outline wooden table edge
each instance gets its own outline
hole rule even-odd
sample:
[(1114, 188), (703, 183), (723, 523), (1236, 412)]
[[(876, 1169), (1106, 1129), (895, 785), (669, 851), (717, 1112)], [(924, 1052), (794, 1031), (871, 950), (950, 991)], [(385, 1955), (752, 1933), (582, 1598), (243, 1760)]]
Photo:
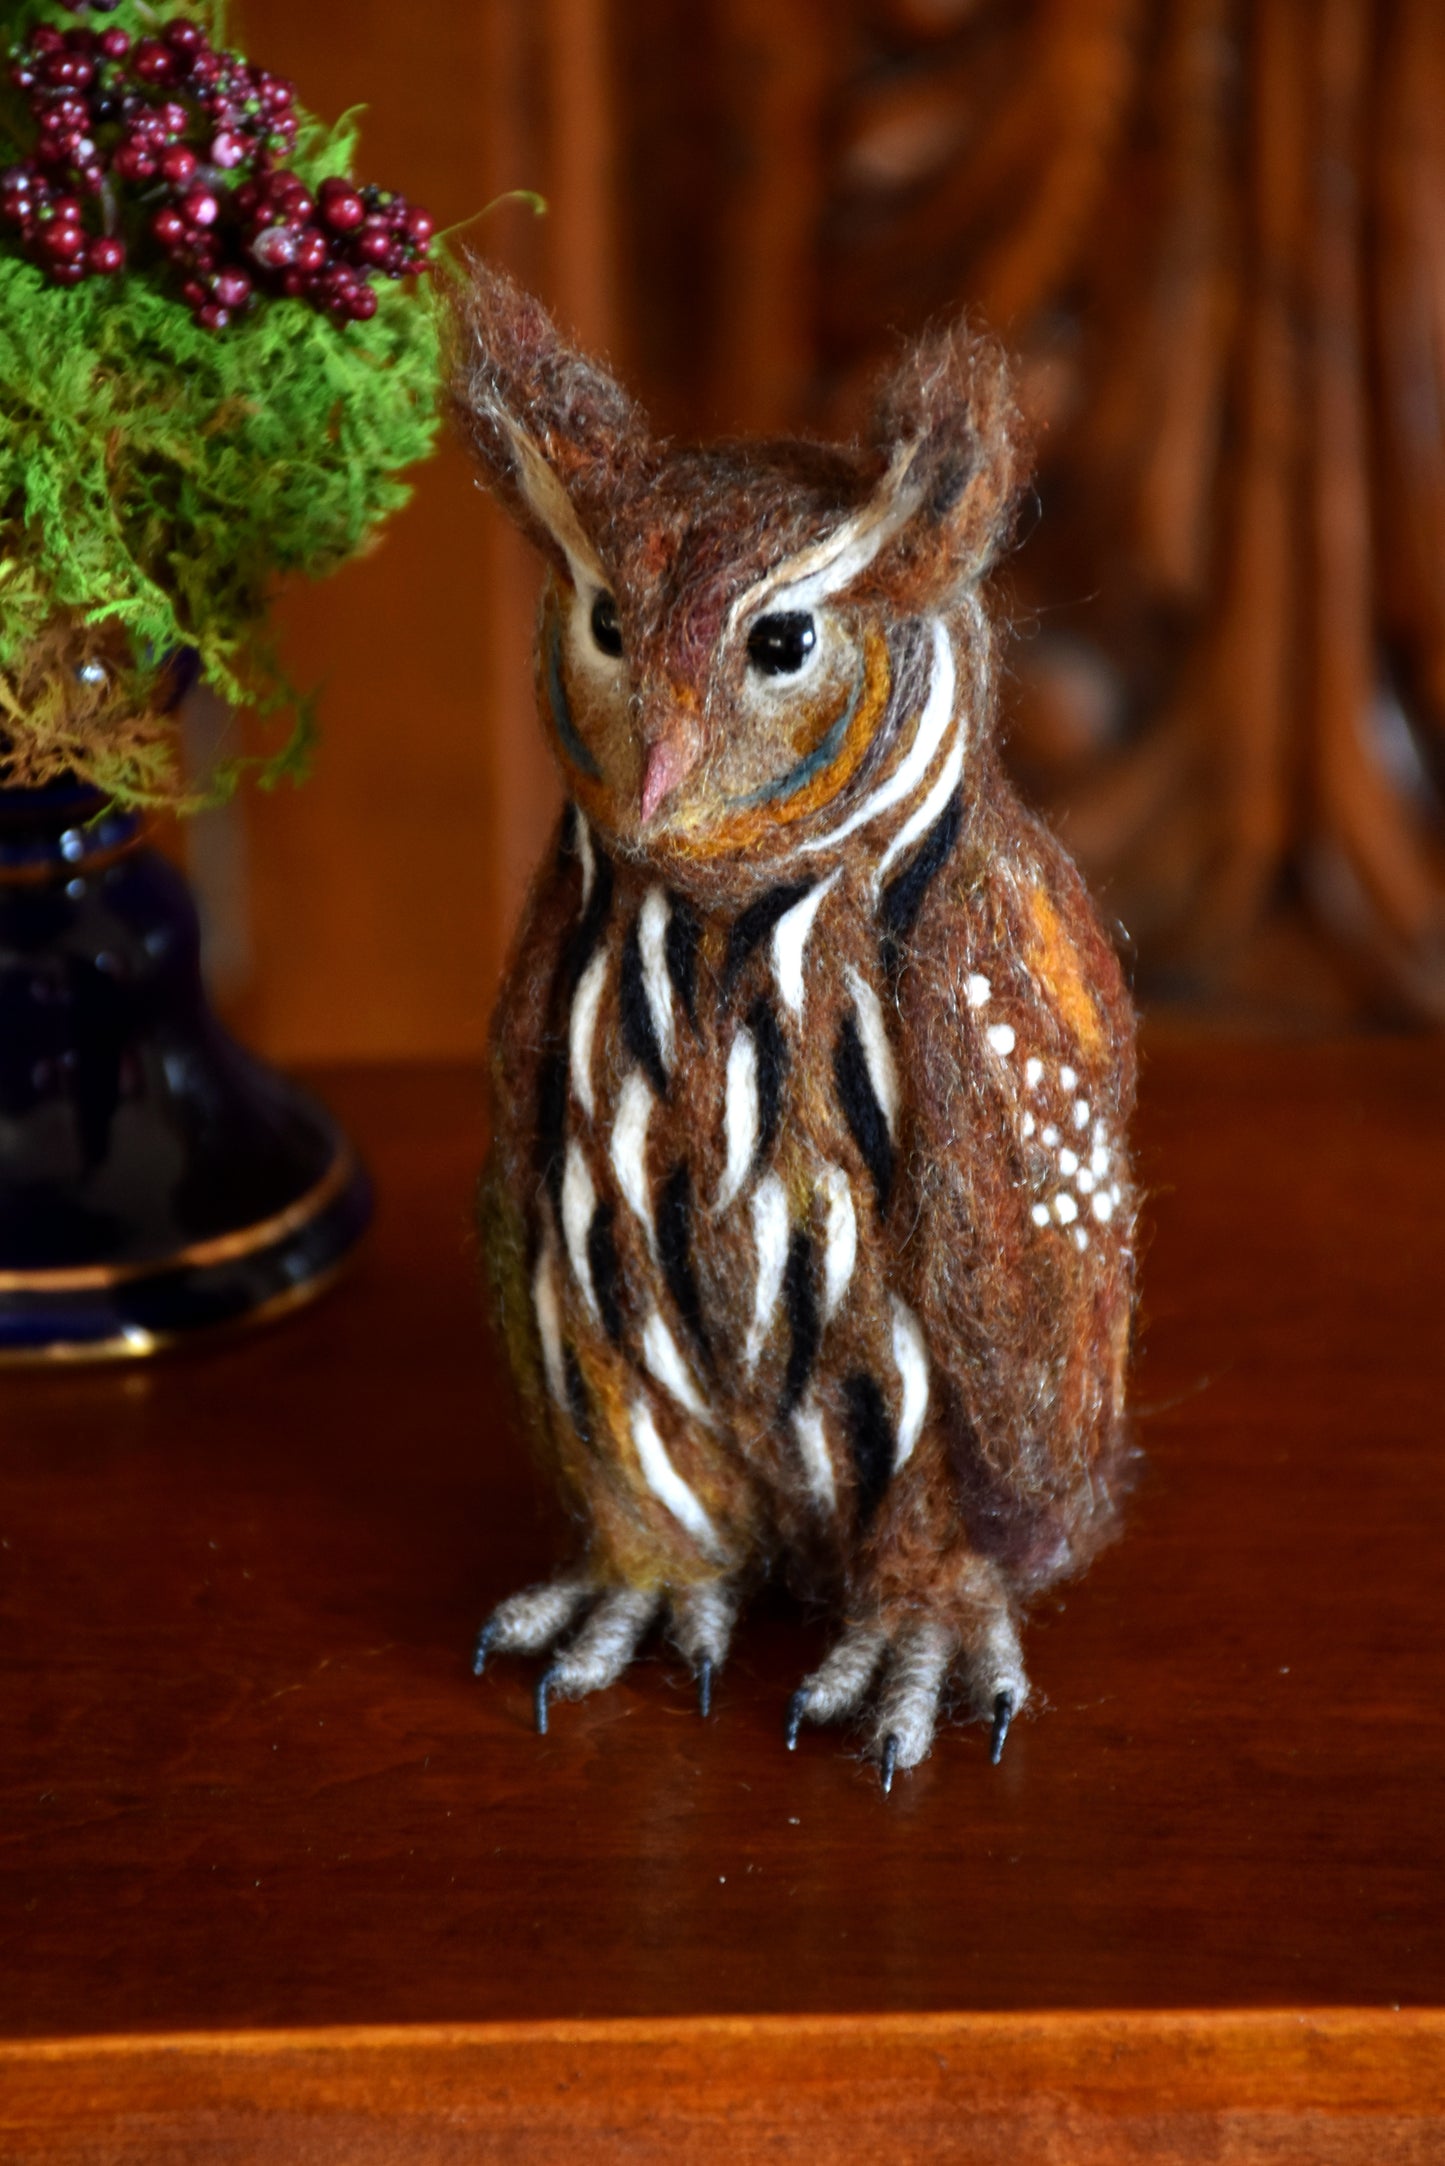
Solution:
[(83, 2036), (0, 2043), (0, 2154), (23, 2161), (137, 2160), (178, 2155), (189, 2159), (451, 2160), (462, 2137), (517, 2159), (727, 2156), (732, 2166), (806, 2140), (810, 2157), (928, 2157), (948, 2130), (969, 2129), (968, 2157), (1001, 2163), (1065, 2155), (1074, 2162), (1183, 2158), (1278, 2159), (1282, 2131), (1311, 2166), (1445, 2156), (1445, 2008), (1038, 2012), (660, 2018)]

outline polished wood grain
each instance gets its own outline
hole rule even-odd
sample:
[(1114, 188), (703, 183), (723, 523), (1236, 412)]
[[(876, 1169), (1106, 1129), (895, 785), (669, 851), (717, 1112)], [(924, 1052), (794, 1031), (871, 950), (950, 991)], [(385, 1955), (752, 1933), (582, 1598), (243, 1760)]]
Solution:
[[(955, 1729), (891, 1798), (832, 1734), (780, 1742), (786, 1698), (824, 1630), (772, 1595), (747, 1619), (705, 1725), (678, 1664), (661, 1650), (614, 1691), (531, 1732), (527, 1664), (470, 1679), (469, 1639), (491, 1601), (549, 1567), (561, 1538), (513, 1430), (476, 1290), (467, 1198), (482, 1144), (481, 1084), (470, 1069), (342, 1070), (324, 1080), (378, 1173), (380, 1223), (348, 1282), (287, 1325), (147, 1368), (0, 1378), (0, 2040), (133, 2039), (92, 2061), (11, 2056), (0, 2091), (30, 2128), (68, 2099), (77, 2158), (134, 2155), (85, 2147), (83, 2098), (116, 2099), (196, 2064), (143, 2036), (386, 2025), (588, 2026), (598, 2056), (618, 2019), (1001, 2017), (1022, 2042), (1034, 2017), (1072, 2010), (1101, 2068), (1120, 2012), (1154, 2013), (1156, 2070), (1198, 2067), (1183, 2012), (1231, 2014), (1287, 2113), (1310, 2089), (1283, 2013), (1445, 2008), (1440, 1589), (1445, 1383), (1445, 1097), (1438, 1048), (1425, 1041), (1223, 1045), (1151, 1040), (1140, 1131), (1151, 1204), (1136, 1404), (1142, 1456), (1124, 1540), (1033, 1621), (1029, 1650), (1041, 1704), (991, 1770), (979, 1729)], [(1379, 2025), (1349, 2032), (1372, 2071), (1349, 2149), (1159, 2151), (1158, 2156), (1425, 2157), (1365, 2142), (1392, 2095), (1427, 2096), (1418, 2055), (1439, 2054), (1439, 2030)], [(304, 2111), (310, 2047), (265, 2043), (287, 2113)], [(395, 2075), (395, 2044), (352, 2056), (363, 2120)], [(554, 2082), (545, 2058), (506, 2064), (510, 2098)], [(1090, 2084), (1057, 2040), (1059, 2096), (1081, 2098)], [(454, 2047), (470, 2069), (501, 2049), (490, 2036)]]
[(73, 2166), (96, 2159), (211, 2165), (305, 2160), (307, 2166), (458, 2166), (499, 2158), (525, 2166), (582, 2161), (665, 2166), (723, 2159), (738, 2166), (790, 2156), (833, 2161), (968, 2159), (972, 2166), (1246, 2166), (1357, 2166), (1433, 2166), (1441, 2154), (1445, 2024), (1439, 2013), (1351, 2013), (752, 2018), (326, 2031), (66, 2042), (0, 2049), (0, 2126), (9, 2166)]

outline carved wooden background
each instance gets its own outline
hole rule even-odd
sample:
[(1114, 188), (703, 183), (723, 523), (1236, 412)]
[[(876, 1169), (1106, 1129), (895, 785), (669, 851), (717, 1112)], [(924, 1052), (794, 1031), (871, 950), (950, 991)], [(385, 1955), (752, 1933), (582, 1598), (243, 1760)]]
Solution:
[[(963, 304), (1013, 346), (1038, 443), (1039, 481), (1005, 585), (1016, 626), (1009, 733), (1019, 778), (1059, 821), (1132, 942), (1143, 992), (1263, 1021), (1445, 1018), (1440, 797), (1445, 734), (1445, 14), (1434, 0), (702, 0), (489, 0), (478, 8), (351, 9), (345, 41), (279, 0), (249, 0), (246, 35), (325, 109), (372, 97), (367, 162), (452, 219), (516, 182), (550, 195), (547, 221), (504, 210), (483, 231), (588, 339), (610, 351), (670, 429), (847, 425), (896, 335)], [(530, 572), (449, 452), (376, 558), (288, 605), (292, 662), (328, 677), (327, 743), (309, 791), (251, 807), (252, 966), (242, 1007), (266, 1042), (288, 1051), (474, 1050), (515, 900), (555, 798), (529, 720)]]

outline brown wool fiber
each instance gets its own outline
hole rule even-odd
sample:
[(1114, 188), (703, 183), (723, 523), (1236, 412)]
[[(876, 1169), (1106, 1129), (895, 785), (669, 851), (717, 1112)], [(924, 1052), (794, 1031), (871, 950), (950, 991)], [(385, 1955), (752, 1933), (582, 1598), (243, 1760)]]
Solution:
[(845, 1636), (795, 1698), (788, 1721), (859, 1719), (887, 1780), (925, 1755), (949, 1688), (994, 1724), (994, 1753), (1029, 1691), (1016, 1629), (1022, 1602), (1087, 1559), (1109, 1529), (1122, 1446), (1136, 1210), (1125, 1139), (1134, 1086), (1133, 1019), (1116, 961), (1071, 862), (1013, 794), (994, 749), (996, 655), (979, 587), (1004, 536), (1021, 476), (1015, 415), (999, 353), (957, 329), (925, 339), (884, 385), (865, 447), (775, 442), (668, 447), (601, 367), (566, 346), (534, 299), (479, 268), (459, 327), (454, 410), (490, 485), (548, 561), (537, 647), (537, 702), (572, 800), (531, 896), (493, 1028), (494, 1145), (484, 1182), (484, 1235), (506, 1341), (540, 1452), (577, 1515), (583, 1555), (564, 1580), (502, 1603), (478, 1648), (550, 1654), (537, 1706), (612, 1682), (660, 1612), (707, 1693), (740, 1600), (772, 1570), (834, 1606)]

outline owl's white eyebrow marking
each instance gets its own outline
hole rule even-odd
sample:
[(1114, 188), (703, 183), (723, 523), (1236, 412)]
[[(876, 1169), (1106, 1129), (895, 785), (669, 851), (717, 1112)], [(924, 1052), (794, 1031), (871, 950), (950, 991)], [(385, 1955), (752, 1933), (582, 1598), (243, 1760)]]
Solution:
[(660, 886), (653, 886), (647, 892), (639, 917), (638, 931), (644, 990), (663, 1068), (670, 1073), (673, 1065), (675, 1044), (672, 994), (666, 954), (666, 942), (670, 910), (667, 895)]
[(846, 973), (854, 1001), (860, 1036), (871, 1085), (885, 1119), (890, 1138), (895, 1139), (899, 1098), (898, 1080), (881, 1006), (876, 993), (855, 968), (849, 965)]
[(898, 1297), (891, 1297), (893, 1353), (901, 1384), (901, 1403), (895, 1449), (894, 1470), (901, 1468), (911, 1456), (922, 1430), (929, 1398), (929, 1367), (923, 1330), (916, 1315)]
[(646, 1365), (652, 1375), (688, 1413), (710, 1426), (712, 1419), (711, 1411), (699, 1392), (680, 1350), (660, 1313), (654, 1307), (644, 1329), (643, 1352)]
[(789, 1228), (787, 1198), (780, 1178), (771, 1172), (759, 1184), (751, 1202), (756, 1256), (756, 1272), (754, 1312), (743, 1354), (745, 1372), (750, 1374), (758, 1362), (779, 1299), (787, 1256)]
[(904, 445), (867, 504), (821, 539), (774, 567), (737, 599), (729, 610), (725, 637), (732, 638), (744, 620), (769, 600), (775, 609), (805, 609), (839, 591), (856, 578), (913, 515), (921, 499), (921, 486), (908, 483), (918, 446), (915, 440)]
[(544, 1370), (551, 1396), (561, 1406), (566, 1406), (566, 1395), (559, 1308), (555, 1278), (555, 1246), (550, 1228), (544, 1234), (533, 1282), (533, 1301), (542, 1349)]
[(933, 653), (929, 691), (919, 718), (912, 745), (895, 770), (838, 826), (799, 845), (800, 852), (807, 853), (835, 846), (861, 826), (871, 823), (894, 805), (909, 797), (925, 777), (942, 743), (955, 711), (956, 675), (951, 642), (945, 623), (936, 618), (932, 624)]
[(643, 1477), (652, 1493), (710, 1556), (720, 1558), (723, 1552), (713, 1522), (698, 1496), (674, 1467), (659, 1434), (646, 1398), (640, 1395), (634, 1402), (631, 1413), (631, 1434)]
[(836, 1509), (836, 1487), (834, 1471), (821, 1412), (811, 1395), (795, 1413), (794, 1427), (809, 1489), (816, 1503), (823, 1509), (830, 1512)]
[(589, 824), (580, 806), (573, 805), (576, 844), (581, 868), (581, 904), (584, 914), (590, 898), (595, 878), (595, 856)]
[(598, 1011), (609, 963), (608, 951), (603, 947), (590, 961), (579, 982), (569, 1018), (569, 1066), (573, 1090), (578, 1101), (591, 1119), (595, 1114), (595, 1099), (591, 1070), (593, 1045)]
[(741, 1026), (735, 1035), (727, 1062), (724, 1117), (727, 1152), (726, 1165), (714, 1207), (719, 1213), (734, 1201), (752, 1164), (759, 1136), (759, 1112), (756, 1045), (752, 1033)]
[(826, 1324), (836, 1312), (851, 1280), (857, 1253), (857, 1221), (847, 1176), (839, 1166), (829, 1164), (820, 1178), (817, 1186), (825, 1202), (823, 1318)]
[(655, 1100), (642, 1071), (634, 1069), (626, 1078), (619, 1097), (613, 1131), (610, 1158), (623, 1195), (645, 1229), (650, 1247), (655, 1246), (654, 1220), (645, 1162), (647, 1130)]
[(803, 974), (805, 952), (816, 915), (822, 903), (841, 876), (841, 868), (806, 895), (779, 919), (773, 933), (772, 954), (775, 978), (785, 1004), (800, 1020), (804, 1009), (806, 989)]
[(563, 1231), (573, 1271), (590, 1313), (596, 1321), (600, 1316), (587, 1250), (587, 1239), (596, 1205), (595, 1187), (583, 1152), (574, 1138), (567, 1146), (561, 1196)]

